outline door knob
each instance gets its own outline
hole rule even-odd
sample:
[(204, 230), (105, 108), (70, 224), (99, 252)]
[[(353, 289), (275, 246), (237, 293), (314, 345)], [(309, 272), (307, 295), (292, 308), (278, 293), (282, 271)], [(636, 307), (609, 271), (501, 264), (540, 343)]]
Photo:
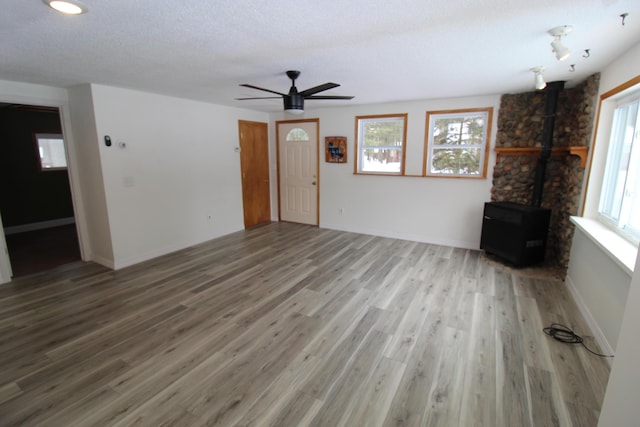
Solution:
[(312, 184), (313, 185), (315, 186), (316, 185), (316, 181), (313, 181)]

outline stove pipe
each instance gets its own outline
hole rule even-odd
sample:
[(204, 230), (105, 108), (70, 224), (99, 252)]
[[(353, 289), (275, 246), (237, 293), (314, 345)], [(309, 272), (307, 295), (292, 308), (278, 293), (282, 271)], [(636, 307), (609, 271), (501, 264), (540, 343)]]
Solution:
[(551, 155), (551, 150), (553, 143), (553, 135), (556, 109), (559, 92), (564, 88), (564, 81), (551, 82), (547, 84), (545, 91), (544, 119), (542, 137), (542, 147), (540, 156), (537, 161), (532, 202), (532, 206), (537, 207), (541, 206), (547, 164), (548, 160)]

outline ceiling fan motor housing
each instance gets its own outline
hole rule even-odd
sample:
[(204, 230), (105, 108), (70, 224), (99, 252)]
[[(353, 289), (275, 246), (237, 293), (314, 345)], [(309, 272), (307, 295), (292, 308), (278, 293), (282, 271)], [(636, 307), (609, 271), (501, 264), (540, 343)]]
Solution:
[(290, 110), (292, 109), (297, 110), (304, 110), (304, 98), (302, 95), (295, 93), (297, 94), (292, 94), (284, 96), (283, 95), (284, 110)]

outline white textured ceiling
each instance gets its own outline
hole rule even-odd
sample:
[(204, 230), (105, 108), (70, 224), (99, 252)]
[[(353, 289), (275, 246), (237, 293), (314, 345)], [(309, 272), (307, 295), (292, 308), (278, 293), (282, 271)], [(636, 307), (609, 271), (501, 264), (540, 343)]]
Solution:
[[(259, 110), (281, 111), (281, 100), (235, 101), (236, 97), (264, 96), (268, 93), (237, 86), (244, 82), (286, 93), (291, 85), (284, 72), (290, 69), (302, 71), (296, 87), (301, 90), (331, 81), (342, 85), (321, 95), (354, 95), (351, 101), (307, 100), (307, 108), (315, 107), (519, 92), (533, 90), (532, 66), (545, 65), (545, 80), (566, 80), (570, 86), (599, 70), (640, 41), (640, 0), (354, 0), (348, 1), (294, 0), (84, 0), (90, 12), (79, 16), (63, 16), (37, 0), (5, 0), (0, 15), (0, 79), (64, 87), (91, 82)], [(574, 52), (568, 60), (557, 62), (549, 45), (553, 38), (546, 31), (560, 25), (573, 25), (573, 30), (562, 42)], [(621, 13), (628, 13), (625, 26), (621, 25)], [(590, 49), (591, 57), (583, 58), (584, 49)], [(575, 72), (569, 72), (569, 64), (575, 64)]]

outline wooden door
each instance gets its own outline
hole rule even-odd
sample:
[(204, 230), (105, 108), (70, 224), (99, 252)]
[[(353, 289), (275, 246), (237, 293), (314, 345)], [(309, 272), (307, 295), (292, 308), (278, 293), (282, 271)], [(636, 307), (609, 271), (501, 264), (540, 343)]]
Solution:
[(271, 218), (268, 143), (268, 127), (267, 123), (244, 121), (239, 121), (240, 156), (241, 162), (244, 220), (245, 228), (269, 222)]
[(318, 225), (318, 125), (318, 118), (301, 120), (277, 122), (278, 163), (279, 179), (279, 204), (280, 220), (314, 225)]

